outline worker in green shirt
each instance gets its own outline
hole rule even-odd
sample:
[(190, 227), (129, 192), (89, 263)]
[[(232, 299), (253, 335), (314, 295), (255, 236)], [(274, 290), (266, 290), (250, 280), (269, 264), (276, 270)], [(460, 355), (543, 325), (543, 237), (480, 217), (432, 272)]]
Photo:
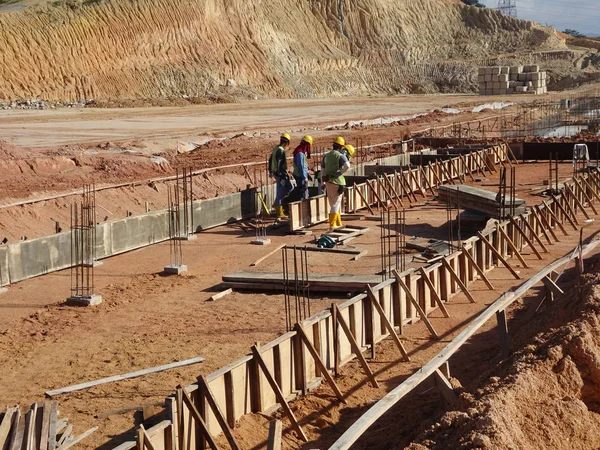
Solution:
[(346, 143), (342, 137), (337, 137), (334, 141), (332, 150), (325, 154), (322, 163), (322, 180), (325, 184), (325, 188), (328, 200), (330, 205), (329, 220), (330, 229), (342, 227), (341, 214), (341, 210), (343, 195), (346, 186), (346, 182), (343, 174), (347, 172), (350, 168), (350, 163), (348, 159), (341, 151)]

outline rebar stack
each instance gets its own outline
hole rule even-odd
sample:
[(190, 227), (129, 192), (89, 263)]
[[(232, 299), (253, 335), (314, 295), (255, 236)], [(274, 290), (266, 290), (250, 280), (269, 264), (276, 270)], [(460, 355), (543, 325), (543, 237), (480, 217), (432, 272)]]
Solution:
[[(71, 295), (68, 299), (76, 302), (80, 301), (86, 304), (98, 304), (102, 298), (94, 295), (94, 268), (96, 261), (96, 208), (95, 185), (84, 185), (81, 203), (74, 203), (71, 207)], [(95, 301), (91, 302), (94, 296)]]
[[(296, 323), (300, 323), (307, 318), (311, 316), (309, 274), (307, 252), (306, 247), (288, 247), (286, 246), (282, 248), (282, 267), (284, 290), (284, 303), (286, 322), (286, 330), (291, 331)], [(293, 265), (290, 268), (290, 259)]]
[(393, 210), (386, 210), (382, 211), (382, 218), (380, 230), (380, 245), (381, 271), (382, 281), (385, 281), (390, 275), (395, 268), (402, 273), (406, 268), (406, 260), (405, 209), (395, 209)]
[(168, 219), (169, 233), (170, 255), (170, 267), (178, 267), (183, 266), (182, 244), (179, 238), (181, 236), (180, 205), (180, 199), (178, 186), (177, 185), (173, 191), (170, 187), (168, 190)]

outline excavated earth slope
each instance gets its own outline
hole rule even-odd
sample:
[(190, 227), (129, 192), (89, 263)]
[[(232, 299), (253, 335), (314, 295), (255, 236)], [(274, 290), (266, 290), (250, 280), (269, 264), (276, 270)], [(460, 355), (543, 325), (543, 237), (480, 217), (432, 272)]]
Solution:
[(458, 409), (447, 413), (416, 442), (409, 446), (409, 450), (444, 449), (509, 449), (520, 450), (595, 449), (600, 448), (600, 283), (597, 275), (576, 295), (569, 295), (560, 314), (568, 323), (557, 329), (538, 335), (533, 343), (523, 349), (502, 377), (492, 377), (486, 386), (472, 394), (467, 392), (461, 394)]
[(85, 0), (67, 0), (0, 14), (0, 99), (33, 98), (56, 100), (160, 98), (188, 96), (199, 97), (233, 91), (238, 95), (281, 97), (300, 97), (443, 91), (452, 92), (474, 87), (477, 64), (500, 55), (565, 48), (564, 42), (553, 29), (514, 19), (492, 10), (465, 6), (457, 0), (259, 0)]

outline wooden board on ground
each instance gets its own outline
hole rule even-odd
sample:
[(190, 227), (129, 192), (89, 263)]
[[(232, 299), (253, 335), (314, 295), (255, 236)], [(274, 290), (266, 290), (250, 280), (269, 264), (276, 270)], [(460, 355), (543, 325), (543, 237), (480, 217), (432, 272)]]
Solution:
[[(326, 291), (337, 291), (346, 292), (356, 290), (365, 290), (369, 284), (375, 285), (381, 282), (381, 277), (376, 275), (331, 274), (323, 274), (309, 273), (308, 278), (311, 291), (318, 291), (323, 288)], [(284, 290), (283, 284), (284, 280), (281, 272), (263, 272), (239, 271), (237, 272), (223, 276), (222, 279), (225, 285), (241, 289), (243, 284), (247, 289), (266, 290)]]

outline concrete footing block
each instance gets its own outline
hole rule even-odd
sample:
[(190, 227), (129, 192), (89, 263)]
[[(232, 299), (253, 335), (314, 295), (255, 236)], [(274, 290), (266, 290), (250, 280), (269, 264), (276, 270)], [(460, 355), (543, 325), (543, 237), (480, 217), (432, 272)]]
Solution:
[(98, 305), (102, 303), (102, 295), (92, 294), (90, 295), (80, 295), (72, 296), (67, 299), (67, 304), (77, 306), (94, 306)]
[(175, 237), (175, 241), (176, 240), (188, 241), (197, 239), (197, 235), (193, 234), (189, 234), (191, 235)]
[(271, 243), (271, 240), (268, 238), (259, 238), (252, 241), (251, 240), (251, 244), (258, 245), (267, 245)]
[(169, 265), (164, 267), (164, 273), (170, 275), (179, 275), (185, 272), (188, 270), (187, 265)]

